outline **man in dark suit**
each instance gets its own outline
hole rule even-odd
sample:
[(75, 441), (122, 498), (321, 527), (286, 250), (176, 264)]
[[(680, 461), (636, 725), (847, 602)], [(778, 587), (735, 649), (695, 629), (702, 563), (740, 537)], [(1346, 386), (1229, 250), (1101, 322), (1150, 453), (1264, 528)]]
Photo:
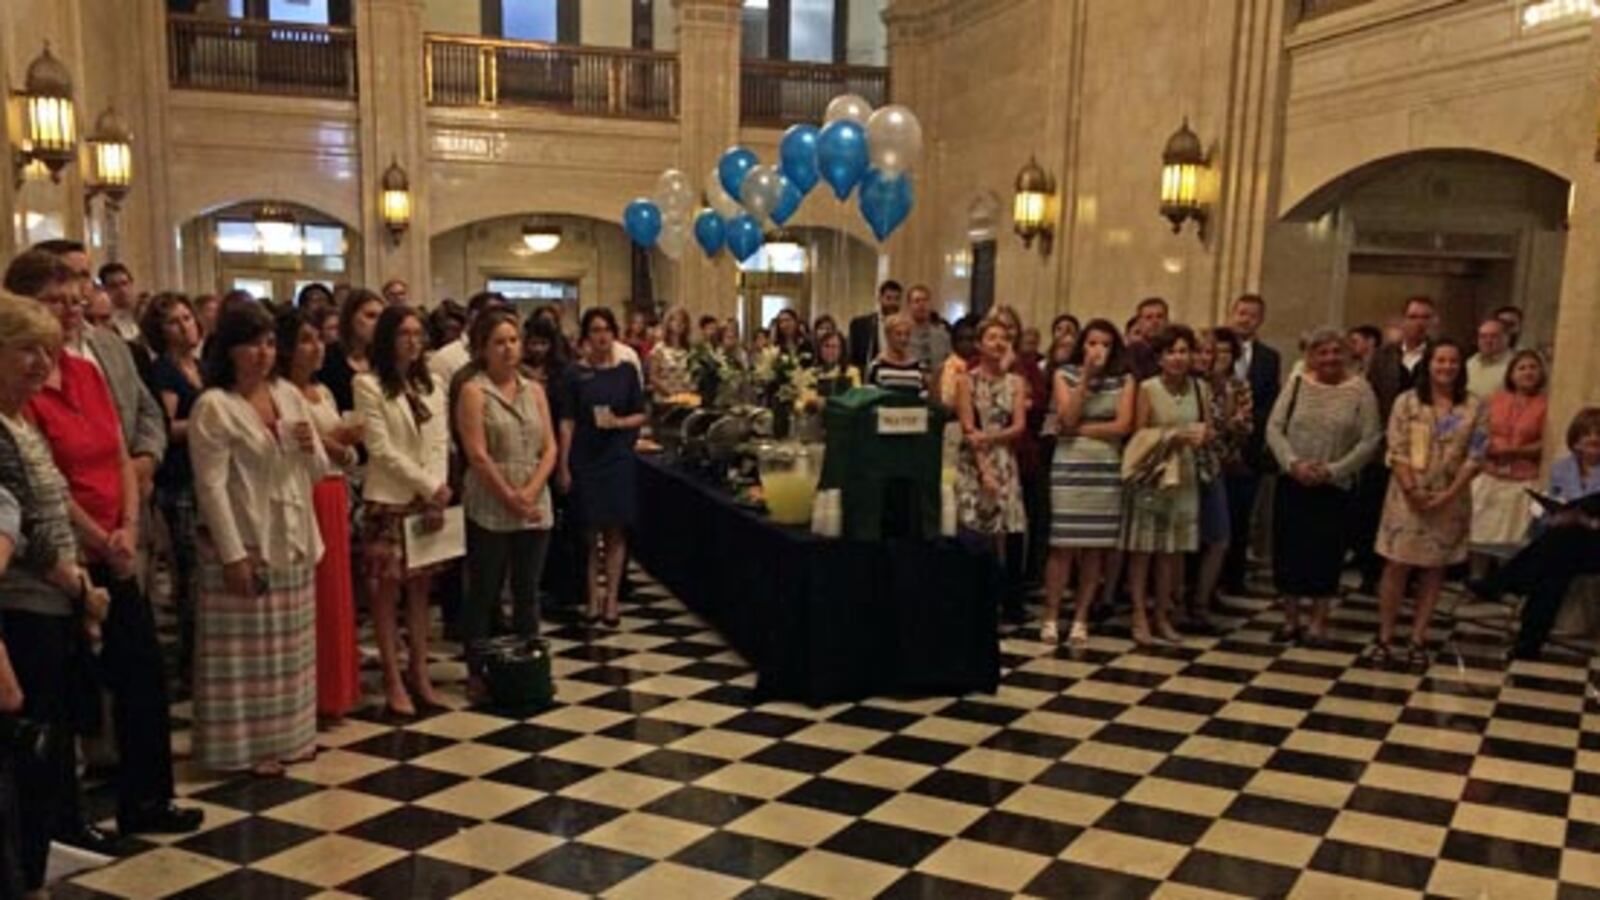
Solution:
[[(1413, 388), (1421, 372), (1421, 362), (1425, 358), (1436, 316), (1434, 301), (1424, 295), (1406, 299), (1399, 342), (1384, 345), (1374, 352), (1367, 367), (1366, 376), (1377, 398), (1381, 423), (1386, 427), (1394, 404), (1399, 395)], [(1357, 490), (1355, 527), (1351, 529), (1353, 555), (1362, 571), (1362, 593), (1374, 593), (1384, 562), (1373, 549), (1390, 477), (1385, 451), (1381, 448), (1362, 472)]]
[(849, 361), (864, 375), (870, 362), (875, 359), (883, 345), (883, 321), (900, 310), (903, 290), (900, 283), (891, 279), (884, 282), (879, 286), (877, 294), (878, 311), (853, 318), (849, 323), (848, 334)]
[(1278, 352), (1258, 339), (1258, 332), (1266, 313), (1264, 298), (1256, 294), (1244, 294), (1235, 299), (1230, 316), (1230, 326), (1241, 342), (1241, 351), (1235, 363), (1235, 374), (1249, 384), (1253, 399), (1253, 429), (1242, 453), (1246, 471), (1226, 476), (1226, 485), (1232, 533), (1223, 571), (1224, 590), (1237, 595), (1246, 593), (1245, 581), (1254, 508), (1261, 479), (1268, 471), (1268, 454), (1265, 447), (1266, 422), (1279, 394), (1281, 381), (1281, 358)]

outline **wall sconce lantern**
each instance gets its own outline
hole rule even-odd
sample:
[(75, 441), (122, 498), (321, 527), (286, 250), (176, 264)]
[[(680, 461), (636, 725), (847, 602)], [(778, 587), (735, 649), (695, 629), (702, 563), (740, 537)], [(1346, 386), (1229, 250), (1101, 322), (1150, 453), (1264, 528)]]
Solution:
[(400, 167), (396, 158), (392, 162), (381, 178), (382, 195), (381, 200), (381, 210), (383, 222), (389, 232), (394, 243), (398, 245), (401, 235), (409, 228), (412, 209), (408, 175), (404, 169)]
[(560, 244), (562, 240), (562, 230), (557, 226), (545, 226), (537, 225), (531, 222), (525, 222), (521, 228), (521, 240), (529, 252), (536, 254), (542, 254), (554, 251)]
[(40, 162), (49, 170), (52, 181), (59, 182), (61, 170), (74, 158), (77, 140), (76, 120), (70, 72), (51, 52), (47, 41), (42, 51), (29, 65), (22, 90), (15, 92), (23, 108), (22, 125), (23, 146), (13, 151), (13, 164), (17, 186), (21, 186), (25, 171), (30, 163)]
[(1040, 239), (1040, 253), (1049, 255), (1054, 232), (1053, 211), (1056, 187), (1054, 178), (1041, 168), (1033, 156), (1019, 172), (1016, 179), (1013, 209), (1014, 228), (1026, 247), (1030, 247), (1036, 237)]
[(1208, 167), (1208, 162), (1199, 138), (1191, 129), (1186, 116), (1181, 127), (1167, 140), (1162, 159), (1162, 180), (1160, 194), (1160, 214), (1171, 222), (1173, 232), (1178, 233), (1186, 220), (1193, 219), (1203, 231), (1206, 213), (1200, 194), (1202, 174)]
[(132, 133), (113, 107), (108, 107), (97, 119), (93, 132), (86, 137), (86, 143), (90, 151), (90, 171), (85, 198), (86, 208), (96, 195), (105, 195), (109, 209), (116, 210), (131, 188), (132, 180)]

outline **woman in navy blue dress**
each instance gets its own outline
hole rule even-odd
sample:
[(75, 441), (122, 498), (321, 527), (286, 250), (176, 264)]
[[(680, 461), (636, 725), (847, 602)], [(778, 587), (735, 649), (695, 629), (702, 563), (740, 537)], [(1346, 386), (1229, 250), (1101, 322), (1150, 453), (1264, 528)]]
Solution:
[[(631, 363), (620, 362), (613, 349), (619, 330), (613, 313), (604, 307), (587, 310), (581, 321), (582, 350), (577, 363), (567, 369), (559, 406), (561, 446), (559, 484), (570, 493), (573, 512), (588, 541), (588, 621), (603, 620), (608, 628), (619, 625), (618, 597), (626, 551), (626, 530), (637, 518), (633, 446), (646, 419), (640, 373)], [(600, 579), (602, 562), (604, 566), (604, 585)]]

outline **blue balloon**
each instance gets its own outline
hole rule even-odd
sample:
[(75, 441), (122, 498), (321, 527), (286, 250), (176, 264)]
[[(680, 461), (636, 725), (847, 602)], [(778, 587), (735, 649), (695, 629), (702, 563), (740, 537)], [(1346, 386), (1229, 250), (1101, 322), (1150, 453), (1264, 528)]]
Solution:
[(841, 200), (845, 199), (867, 171), (869, 164), (868, 148), (865, 132), (861, 125), (851, 120), (840, 119), (831, 123), (822, 129), (818, 138), (817, 155), (822, 178), (831, 186), (837, 198)]
[(624, 212), (623, 221), (626, 232), (635, 243), (647, 249), (654, 246), (662, 229), (662, 219), (659, 207), (651, 200), (644, 198), (636, 198), (627, 205)]
[(870, 169), (861, 180), (858, 200), (861, 213), (876, 237), (880, 242), (890, 235), (907, 217), (913, 205), (913, 189), (909, 175), (890, 176), (877, 169)]
[(726, 236), (726, 230), (724, 222), (714, 210), (704, 209), (696, 217), (693, 224), (694, 236), (707, 257), (714, 257), (723, 246)]
[(727, 149), (720, 158), (717, 167), (718, 178), (728, 194), (736, 200), (742, 200), (740, 191), (745, 176), (749, 170), (757, 165), (759, 160), (756, 154), (747, 148), (738, 145)]
[(784, 225), (799, 210), (805, 195), (795, 184), (793, 180), (784, 175), (780, 175), (781, 187), (780, 199), (776, 208), (771, 212), (770, 216), (774, 223), (780, 226)]
[(742, 213), (726, 223), (726, 242), (729, 250), (737, 261), (744, 262), (760, 249), (765, 240), (760, 226), (752, 216), (746, 213)]
[(787, 129), (781, 140), (779, 149), (781, 173), (791, 181), (803, 196), (809, 193), (815, 186), (819, 179), (817, 152), (819, 129), (815, 126), (807, 124), (797, 124)]

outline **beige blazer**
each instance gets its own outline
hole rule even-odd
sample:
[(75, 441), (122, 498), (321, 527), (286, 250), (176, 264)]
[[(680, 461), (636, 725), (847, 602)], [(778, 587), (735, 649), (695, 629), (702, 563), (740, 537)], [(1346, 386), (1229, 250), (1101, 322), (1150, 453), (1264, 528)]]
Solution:
[(188, 444), (193, 466), (199, 519), (224, 565), (254, 556), (271, 567), (316, 564), (324, 551), (312, 503), (312, 485), (332, 469), (319, 437), (313, 454), (301, 451), (288, 431), (296, 422), (311, 421), (302, 394), (285, 380), (274, 380), (270, 390), (279, 414), (279, 435), (270, 434), (249, 402), (231, 390), (211, 389), (202, 394), (191, 413)]
[(398, 505), (431, 497), (448, 479), (449, 429), (444, 401), (445, 386), (436, 384), (431, 392), (419, 398), (429, 414), (426, 422), (419, 425), (405, 396), (388, 397), (374, 373), (357, 374), (353, 382), (354, 404), (358, 419), (364, 424), (364, 442), (369, 455), (362, 496), (369, 501)]

